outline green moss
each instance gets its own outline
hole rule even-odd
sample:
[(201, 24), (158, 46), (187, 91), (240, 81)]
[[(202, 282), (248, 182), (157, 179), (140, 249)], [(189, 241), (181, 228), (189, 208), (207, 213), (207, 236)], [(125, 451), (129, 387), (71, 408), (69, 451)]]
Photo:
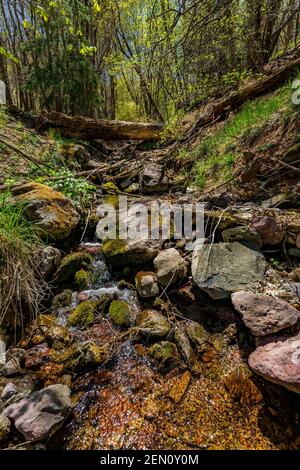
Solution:
[(101, 187), (104, 191), (110, 194), (113, 193), (118, 193), (119, 191), (119, 190), (115, 183), (111, 182), (104, 183)]
[(75, 281), (77, 286), (79, 290), (84, 291), (82, 290), (87, 290), (89, 286), (89, 276), (88, 272), (83, 269), (80, 270), (75, 273)]
[(68, 255), (63, 258), (56, 273), (53, 280), (57, 283), (62, 283), (74, 280), (75, 274), (83, 268), (88, 268), (92, 261), (92, 257), (88, 253), (82, 252), (76, 252)]
[(118, 256), (123, 255), (126, 253), (126, 245), (125, 241), (116, 239), (117, 240), (109, 240), (109, 239), (104, 241), (102, 247), (104, 255), (108, 258), (111, 259)]
[(95, 315), (98, 311), (99, 301), (85, 301), (77, 306), (73, 311), (68, 318), (68, 324), (71, 326), (76, 327), (74, 326), (82, 327), (86, 326), (94, 322), (95, 318)]
[(151, 255), (147, 249), (143, 250), (136, 248), (132, 248), (126, 241), (117, 239), (113, 240), (108, 239), (103, 242), (102, 247), (104, 255), (109, 260), (113, 267), (120, 268), (131, 266), (135, 266), (142, 265), (152, 260)]
[(174, 343), (166, 341), (165, 341), (154, 344), (149, 350), (149, 352), (150, 356), (157, 360), (161, 365), (166, 365), (175, 360), (178, 359), (178, 351), (176, 346)]
[(130, 326), (130, 308), (127, 302), (126, 301), (122, 301), (114, 300), (110, 305), (109, 311), (109, 315), (112, 322), (117, 326), (121, 328), (126, 328)]

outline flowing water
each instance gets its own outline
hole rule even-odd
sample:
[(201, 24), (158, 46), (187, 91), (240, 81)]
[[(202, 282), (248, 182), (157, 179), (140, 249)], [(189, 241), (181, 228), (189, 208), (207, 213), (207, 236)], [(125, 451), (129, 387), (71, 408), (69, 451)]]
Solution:
[[(299, 400), (291, 393), (251, 375), (244, 365), (252, 346), (243, 327), (229, 306), (220, 304), (214, 306), (197, 303), (185, 312), (202, 323), (209, 335), (208, 348), (192, 374), (182, 360), (170, 368), (162, 368), (147, 354), (149, 343), (140, 337), (126, 338), (116, 346), (115, 354), (105, 366), (71, 377), (74, 407), (72, 414), (64, 426), (49, 443), (48, 447), (79, 450), (102, 449), (286, 449), (300, 447), (298, 416)], [(80, 293), (81, 297), (98, 299), (106, 293), (113, 294), (116, 298), (128, 300), (137, 315), (142, 308), (134, 290), (118, 288), (95, 244), (87, 244), (82, 247), (94, 255), (92, 290)], [(92, 340), (100, 345), (112, 339), (114, 331), (109, 321), (105, 319), (83, 331), (72, 329), (81, 340)], [(66, 311), (62, 308), (59, 313), (59, 323), (66, 324)], [(73, 293), (73, 308), (78, 302), (78, 293)]]

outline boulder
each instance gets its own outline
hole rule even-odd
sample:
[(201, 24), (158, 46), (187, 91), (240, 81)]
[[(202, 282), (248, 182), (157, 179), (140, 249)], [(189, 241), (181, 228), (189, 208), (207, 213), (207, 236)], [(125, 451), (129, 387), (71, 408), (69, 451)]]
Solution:
[(73, 229), (75, 229), (80, 220), (80, 216), (77, 211), (72, 201), (61, 193), (54, 190), (47, 186), (35, 182), (20, 186), (13, 190), (14, 201), (24, 204), (26, 216), (37, 225), (41, 232), (41, 237), (47, 237), (52, 240), (62, 240), (69, 237)]
[(264, 346), (259, 347), (249, 356), (249, 365), (252, 370), (269, 381), (283, 386), (289, 390), (300, 394), (300, 334), (282, 341), (270, 343)]
[(157, 283), (157, 279), (155, 274), (151, 272), (140, 272), (136, 275), (135, 280), (135, 282), (136, 288), (139, 294), (142, 298), (151, 298), (156, 297), (159, 293), (159, 288)]
[(279, 244), (284, 240), (285, 232), (279, 227), (277, 223), (273, 218), (269, 217), (255, 217), (252, 221), (250, 227), (255, 230), (260, 234), (263, 245), (275, 245)]
[(153, 163), (149, 163), (145, 167), (140, 175), (140, 184), (142, 192), (148, 194), (167, 192), (169, 184), (169, 179), (165, 173), (165, 166), (163, 165)]
[(5, 409), (3, 414), (11, 420), (19, 432), (21, 432), (27, 441), (32, 441), (44, 439), (55, 432), (63, 423), (71, 409), (70, 390), (66, 385), (56, 384), (58, 385), (52, 385), (32, 394), (31, 396), (11, 405)]
[(37, 255), (39, 262), (38, 268), (43, 278), (48, 278), (56, 271), (58, 266), (61, 259), (61, 255), (60, 251), (56, 248), (51, 246), (46, 246), (37, 251)]
[(262, 244), (262, 241), (260, 235), (253, 229), (249, 227), (245, 226), (239, 226), (237, 227), (231, 228), (224, 231), (223, 230), (222, 236), (225, 243), (239, 242), (242, 241), (251, 242), (259, 248), (261, 248)]
[(266, 270), (267, 264), (262, 254), (247, 247), (239, 243), (229, 243), (209, 245), (205, 245), (200, 248), (196, 247), (193, 253), (192, 264), (192, 272), (193, 278), (198, 287), (207, 293), (214, 300), (230, 298), (231, 293), (244, 289), (247, 285), (259, 282), (263, 279)]
[(185, 278), (187, 274), (187, 265), (186, 261), (182, 258), (179, 252), (175, 248), (171, 248), (160, 252), (153, 262), (156, 270), (158, 282), (164, 287), (167, 287), (173, 285), (183, 278)]
[(109, 310), (109, 317), (111, 320), (115, 325), (116, 326), (120, 328), (124, 328), (124, 329), (130, 326), (131, 320), (131, 310), (129, 305), (126, 301), (122, 300), (113, 300), (110, 305)]
[(83, 169), (87, 169), (88, 162), (91, 158), (91, 156), (87, 149), (82, 145), (72, 143), (70, 144), (63, 144), (61, 148), (61, 152), (65, 159), (66, 164), (70, 169), (74, 170)]
[(1, 398), (2, 400), (6, 400), (17, 394), (18, 390), (18, 389), (14, 383), (10, 382), (8, 382), (5, 386), (3, 390), (2, 389)]
[(129, 266), (139, 266), (152, 261), (157, 255), (160, 249), (160, 245), (157, 241), (151, 240), (105, 240), (103, 243), (103, 252), (105, 256), (114, 268), (123, 268)]
[(282, 300), (266, 295), (240, 291), (242, 292), (237, 292), (232, 295), (232, 301), (235, 308), (241, 315), (245, 324), (251, 331), (254, 336), (264, 336), (275, 333), (297, 324), (300, 318), (300, 312), (294, 307)]
[(54, 275), (53, 279), (56, 284), (65, 283), (69, 281), (74, 281), (76, 273), (82, 269), (87, 268), (91, 265), (92, 259), (91, 255), (85, 252), (74, 252), (67, 255), (62, 259), (56, 272)]
[(160, 313), (154, 310), (147, 310), (143, 311), (139, 320), (139, 332), (145, 336), (151, 338), (166, 337), (170, 331), (170, 327), (169, 323), (165, 317)]
[(99, 303), (98, 301), (88, 300), (90, 301), (85, 301), (78, 305), (71, 313), (68, 318), (68, 325), (75, 327), (84, 327), (89, 325), (93, 323), (98, 312), (98, 307)]
[(16, 375), (20, 372), (21, 368), (20, 362), (18, 358), (13, 358), (8, 360), (7, 360), (6, 364), (4, 364), (1, 370), (2, 375), (5, 377), (12, 377)]

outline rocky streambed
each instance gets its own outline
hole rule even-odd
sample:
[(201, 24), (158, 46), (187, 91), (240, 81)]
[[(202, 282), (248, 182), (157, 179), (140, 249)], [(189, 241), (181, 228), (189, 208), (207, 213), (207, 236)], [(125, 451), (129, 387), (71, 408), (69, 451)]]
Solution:
[[(17, 345), (8, 347), (0, 378), (0, 440), (2, 448), (93, 449), (296, 449), (300, 447), (300, 405), (299, 262), (298, 243), (300, 228), (297, 212), (264, 211), (258, 206), (237, 207), (227, 211), (215, 210), (212, 204), (206, 210), (207, 238), (203, 247), (191, 253), (185, 250), (185, 241), (168, 240), (163, 243), (141, 240), (97, 240), (90, 226), (85, 242), (74, 244), (66, 251), (53, 246), (44, 247), (42, 256), (45, 275), (50, 285), (51, 293), (36, 321), (29, 325), (23, 338)], [(285, 264), (282, 254), (289, 250), (290, 265)], [(46, 213), (41, 216), (53, 225)], [(49, 205), (45, 196), (43, 202)]]

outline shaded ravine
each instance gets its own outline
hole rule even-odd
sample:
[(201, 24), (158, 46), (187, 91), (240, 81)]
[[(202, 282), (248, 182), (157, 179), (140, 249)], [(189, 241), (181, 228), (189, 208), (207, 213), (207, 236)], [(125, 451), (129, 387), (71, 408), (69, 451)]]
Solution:
[[(47, 448), (75, 450), (106, 449), (291, 449), (299, 447), (299, 423), (300, 409), (299, 398), (293, 394), (252, 375), (245, 364), (249, 354), (253, 349), (248, 333), (230, 305), (225, 302), (212, 303), (205, 298), (205, 302), (197, 301), (185, 310), (186, 316), (200, 322), (208, 334), (207, 349), (191, 372), (182, 359), (167, 367), (162, 367), (147, 353), (152, 341), (135, 335), (118, 343), (113, 355), (107, 364), (96, 369), (76, 374), (71, 378), (72, 399), (74, 406), (72, 413), (59, 432), (48, 441)], [(119, 299), (126, 299), (137, 314), (143, 307), (134, 290), (120, 289), (106, 267), (102, 254), (98, 252), (97, 245), (86, 244), (82, 248), (94, 253), (93, 271), (95, 280), (91, 290), (79, 294), (83, 298), (99, 298), (108, 292)], [(80, 330), (75, 328), (71, 329), (75, 336), (85, 341), (91, 340), (100, 345), (112, 339), (113, 331), (108, 319), (101, 319), (98, 324)], [(60, 324), (66, 325), (67, 311), (61, 309), (58, 316)], [(74, 293), (72, 307), (77, 304), (78, 293)]]

